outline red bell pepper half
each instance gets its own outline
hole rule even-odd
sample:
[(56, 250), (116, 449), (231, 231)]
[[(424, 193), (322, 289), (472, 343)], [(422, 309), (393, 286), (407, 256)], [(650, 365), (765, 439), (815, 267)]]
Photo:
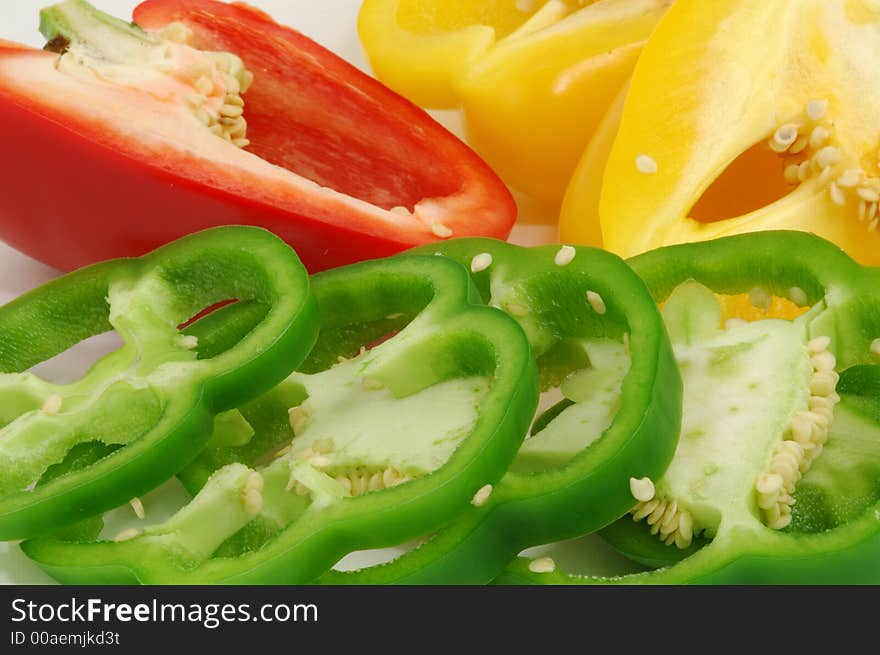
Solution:
[[(237, 55), (254, 78), (242, 95), (248, 135), (236, 145), (211, 133), (179, 94), (174, 75), (185, 76), (182, 69), (159, 84), (155, 69), (139, 78), (119, 67), (96, 71), (57, 54), (0, 41), (0, 113), (4, 120), (5, 138), (0, 157), (0, 239), (31, 256), (64, 270), (113, 257), (138, 255), (190, 232), (221, 224), (252, 224), (270, 229), (292, 245), (311, 272), (388, 254), (449, 236), (482, 235), (506, 238), (515, 220), (516, 207), (506, 187), (472, 151), (420, 109), (311, 40), (250, 6), (203, 0), (148, 0), (135, 9), (134, 20), (152, 38), (171, 23), (183, 23), (185, 40), (168, 48), (171, 69), (185, 58), (180, 52), (225, 51)], [(68, 0), (64, 5), (89, 7), (79, 0)]]

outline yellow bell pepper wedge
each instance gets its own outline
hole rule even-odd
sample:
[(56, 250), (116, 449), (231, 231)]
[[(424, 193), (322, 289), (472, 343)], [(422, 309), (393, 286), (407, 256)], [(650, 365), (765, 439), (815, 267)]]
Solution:
[(479, 56), (487, 51), (496, 41), (516, 31), (540, 8), (540, 3), (520, 0), (365, 0), (359, 13), (358, 30), (370, 64), (379, 80), (414, 102), (428, 108), (445, 109), (457, 107), (458, 101), (453, 85)]
[(604, 0), (569, 14), (553, 24), (526, 34), (515, 33), (499, 42), (475, 62), (455, 86), (464, 112), (468, 141), (510, 185), (540, 199), (558, 205), (579, 159), (606, 110), (630, 76), (644, 44), (670, 3), (660, 0)]
[(643, 46), (672, 0), (546, 0), (453, 0), (365, 0), (359, 18), (360, 37), (378, 78), (420, 105), (438, 108), (462, 106), (468, 141), (509, 185), (551, 206), (554, 219), (569, 178), (579, 158), (606, 109), (630, 75)]
[[(679, 0), (661, 21), (636, 66), (619, 122), (609, 115), (589, 147), (568, 190), (560, 223), (560, 237), (566, 241), (596, 243), (596, 205), (605, 247), (626, 257), (663, 245), (709, 239), (742, 232), (775, 229), (796, 229), (813, 232), (833, 241), (862, 263), (880, 265), (878, 148), (880, 128), (880, 6), (867, 0), (720, 0)], [(602, 179), (600, 195), (582, 181), (590, 176)], [(616, 134), (609, 150), (609, 134)]]

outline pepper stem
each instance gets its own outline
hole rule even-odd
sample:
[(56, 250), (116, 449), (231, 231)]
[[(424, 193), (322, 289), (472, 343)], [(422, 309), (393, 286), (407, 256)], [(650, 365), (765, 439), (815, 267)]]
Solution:
[(129, 23), (101, 11), (84, 0), (67, 0), (41, 10), (39, 30), (47, 40), (46, 49), (62, 53), (66, 51), (72, 43), (83, 47), (93, 56), (116, 63), (123, 63), (129, 59), (132, 48), (141, 49), (158, 45), (158, 40), (150, 36), (133, 23)]

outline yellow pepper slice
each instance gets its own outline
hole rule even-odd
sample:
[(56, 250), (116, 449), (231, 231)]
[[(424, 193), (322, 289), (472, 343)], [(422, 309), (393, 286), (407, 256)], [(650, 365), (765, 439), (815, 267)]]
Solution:
[(359, 13), (358, 30), (370, 63), (378, 78), (395, 90), (421, 106), (440, 109), (453, 108), (459, 104), (453, 85), (479, 56), (484, 53), (500, 38), (504, 38), (521, 26), (540, 8), (540, 3), (520, 0), (365, 0)]
[(464, 112), (468, 140), (509, 184), (540, 199), (558, 204), (581, 155), (606, 110), (630, 75), (644, 44), (669, 3), (656, 0), (605, 0), (570, 14), (555, 24), (525, 35), (513, 35), (503, 40), (475, 62), (456, 87)]
[(678, 0), (656, 29), (635, 69), (625, 104), (608, 114), (585, 154), (567, 192), (560, 221), (562, 240), (596, 244), (600, 235), (606, 247), (626, 257), (666, 244), (710, 239), (729, 234), (770, 229), (797, 229), (813, 232), (837, 243), (862, 263), (880, 264), (878, 148), (880, 129), (880, 4), (867, 0)]
[(573, 0), (365, 0), (359, 18), (360, 36), (375, 72), (382, 81), (418, 103), (430, 107), (462, 107), (467, 136), (472, 146), (511, 186), (557, 208), (572, 172), (606, 108), (628, 78), (644, 44), (672, 0), (601, 0), (597, 2)]

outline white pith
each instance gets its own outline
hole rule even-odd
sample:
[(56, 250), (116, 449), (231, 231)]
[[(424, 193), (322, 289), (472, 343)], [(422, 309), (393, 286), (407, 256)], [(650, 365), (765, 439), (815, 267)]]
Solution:
[[(771, 319), (756, 322), (728, 321), (725, 328), (686, 346), (676, 344), (676, 356), (681, 367), (685, 390), (682, 435), (672, 464), (656, 486), (656, 492), (649, 498), (645, 493), (630, 513), (636, 521), (644, 520), (663, 543), (688, 548), (696, 534), (714, 537), (722, 517), (729, 523), (759, 519), (772, 529), (782, 529), (790, 523), (795, 485), (822, 451), (839, 397), (835, 390), (838, 376), (834, 369), (836, 362), (827, 336), (806, 341), (807, 317), (789, 322)], [(706, 363), (713, 347), (733, 347), (729, 369), (713, 380)], [(754, 295), (760, 305), (764, 298)]]
[(620, 405), (621, 385), (631, 366), (631, 360), (623, 344), (617, 341), (596, 339), (584, 341), (583, 346), (590, 360), (591, 367), (574, 371), (559, 385), (562, 395), (573, 403), (550, 421), (543, 430), (525, 440), (516, 457), (514, 469), (525, 470), (544, 462), (561, 465), (598, 439), (612, 423)]

